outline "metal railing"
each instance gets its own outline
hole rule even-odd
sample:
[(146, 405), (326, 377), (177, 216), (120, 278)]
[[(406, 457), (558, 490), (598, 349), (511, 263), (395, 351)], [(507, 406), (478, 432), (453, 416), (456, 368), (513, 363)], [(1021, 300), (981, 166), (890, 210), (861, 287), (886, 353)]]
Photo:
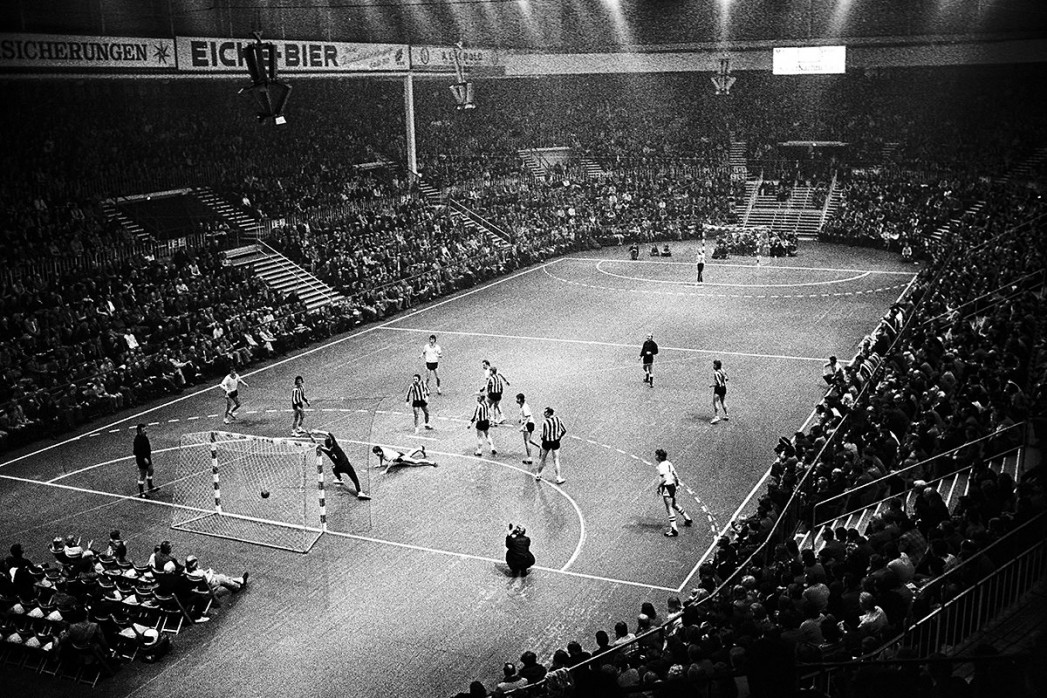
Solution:
[[(839, 500), (854, 497), (865, 490), (884, 486), (886, 481), (922, 467), (983, 442), (989, 441), (1009, 432), (1019, 439), (1018, 443), (1010, 446), (990, 456), (984, 456), (982, 460), (991, 461), (1005, 456), (1021, 448), (1027, 423), (1023, 421), (974, 439), (954, 448), (900, 469), (891, 472), (876, 479), (815, 503), (812, 508), (811, 527), (812, 531), (823, 525), (866, 509), (886, 500), (894, 498), (897, 494), (866, 504), (850, 511), (840, 512), (820, 521), (817, 519), (819, 509), (823, 511)], [(969, 466), (934, 478), (930, 481), (938, 481), (969, 469)], [(1016, 428), (1020, 432), (1013, 432)]]
[[(801, 685), (815, 687), (827, 692), (830, 687), (842, 687), (841, 674), (845, 675), (857, 668), (885, 663), (877, 659), (888, 649), (906, 647), (920, 657), (961, 650), (970, 638), (1001, 616), (1037, 584), (1047, 578), (1047, 513), (1041, 512), (992, 544), (976, 552), (974, 556), (940, 576), (923, 584), (915, 595), (924, 607), (930, 606), (931, 610), (920, 618), (909, 618), (901, 632), (880, 644), (874, 651), (865, 653), (850, 662), (804, 664), (801, 670), (807, 672), (800, 679)], [(1006, 560), (990, 573), (969, 582), (967, 577), (983, 555), (996, 560)], [(970, 661), (962, 657), (952, 657), (951, 661)]]

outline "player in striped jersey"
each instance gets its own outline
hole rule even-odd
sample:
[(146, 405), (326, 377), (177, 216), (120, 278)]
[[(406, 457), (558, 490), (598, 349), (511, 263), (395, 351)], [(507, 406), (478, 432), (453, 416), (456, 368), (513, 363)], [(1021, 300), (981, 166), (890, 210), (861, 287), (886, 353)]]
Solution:
[(500, 408), (500, 401), (505, 387), (511, 384), (503, 375), (498, 373), (498, 369), (494, 366), (490, 366), (490, 373), (487, 379), (485, 387), (487, 395), (487, 400), (491, 408), (491, 415), (495, 424), (502, 424), (506, 419)]
[(542, 424), (540, 461), (535, 476), (535, 481), (541, 481), (547, 457), (551, 451), (553, 457), (555, 480), (555, 484), (563, 484), (565, 480), (561, 475), (561, 467), (559, 453), (561, 439), (566, 433), (566, 429), (559, 417), (554, 416), (554, 408), (546, 407), (543, 414), (545, 418)]
[(304, 392), (304, 380), (302, 376), (296, 376), (291, 398), (291, 405), (293, 413), (292, 435), (299, 435), (305, 433), (304, 426), (305, 406), (311, 406)]
[(713, 424), (717, 423), (721, 420), (718, 414), (718, 408), (722, 408), (724, 413), (723, 418), (725, 421), (729, 420), (728, 412), (724, 401), (726, 394), (728, 377), (726, 372), (722, 368), (722, 362), (719, 360), (713, 360), (713, 377), (714, 383), (709, 386), (713, 388), (713, 403), (714, 415), (710, 422)]
[(663, 449), (657, 449), (655, 453), (657, 464), (656, 468), (660, 479), (658, 487), (658, 492), (663, 498), (669, 522), (669, 529), (664, 533), (668, 537), (677, 537), (679, 533), (676, 523), (676, 513), (681, 514), (684, 520), (684, 525), (690, 527), (693, 523), (693, 519), (676, 503), (676, 491), (679, 484), (679, 478), (675, 468), (667, 457), (667, 452)]
[(437, 394), (441, 394), (441, 383), (438, 371), (438, 365), (439, 361), (442, 356), (442, 349), (436, 342), (436, 335), (430, 335), (427, 344), (424, 345), (421, 355), (425, 362), (427, 371), (425, 383), (428, 387), (431, 377), (435, 377)]
[(419, 421), (419, 413), (424, 414), (424, 427), (427, 431), (433, 429), (429, 422), (430, 417), (428, 407), (428, 400), (430, 396), (430, 392), (428, 387), (422, 380), (420, 374), (414, 374), (413, 381), (408, 390), (405, 403), (409, 405), (413, 408), (414, 418), (414, 428), (416, 434), (420, 432)]
[(520, 410), (520, 414), (519, 423), (525, 447), (526, 457), (522, 462), (529, 465), (533, 462), (531, 455), (532, 436), (535, 429), (535, 424), (531, 409), (526, 402), (525, 395), (521, 393), (516, 396), (516, 401)]
[(477, 440), (477, 448), (475, 452), (475, 456), (481, 456), (483, 443), (486, 439), (492, 455), (496, 455), (497, 451), (489, 434), (491, 409), (483, 394), (477, 395), (477, 402), (470, 422), (470, 426), (475, 428)]

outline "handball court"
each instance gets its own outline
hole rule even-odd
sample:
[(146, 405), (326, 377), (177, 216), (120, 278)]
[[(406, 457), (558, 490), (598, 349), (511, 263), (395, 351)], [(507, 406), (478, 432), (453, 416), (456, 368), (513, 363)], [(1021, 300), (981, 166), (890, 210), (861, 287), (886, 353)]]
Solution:
[[(246, 370), (238, 422), (222, 425), (223, 399), (216, 380), (174, 398), (102, 419), (59, 441), (39, 443), (0, 464), (0, 541), (22, 543), (30, 560), (47, 562), (47, 545), (54, 535), (77, 534), (103, 548), (110, 528), (122, 530), (131, 558), (143, 564), (158, 541), (170, 538), (177, 558), (197, 554), (202, 565), (235, 575), (251, 570), (249, 590), (224, 602), (211, 622), (182, 630), (171, 654), (155, 665), (135, 663), (93, 689), (100, 696), (235, 696), (278, 695), (356, 696), (451, 695), (478, 678), (492, 688), (502, 663), (533, 649), (543, 661), (573, 638), (591, 648), (594, 633), (624, 619), (632, 626), (644, 600), (663, 610), (667, 596), (688, 594), (698, 563), (733, 516), (752, 507), (778, 438), (802, 427), (822, 393), (821, 365), (831, 353), (846, 361), (917, 271), (885, 252), (804, 243), (797, 258), (767, 260), (757, 268), (752, 257), (709, 262), (702, 286), (694, 284), (694, 241), (673, 244), (674, 257), (628, 260), (625, 247), (568, 255), (413, 309), (302, 351)], [(373, 498), (367, 503), (335, 484), (325, 458), (329, 529), (306, 555), (169, 528), (180, 512), (171, 498), (182, 434), (218, 430), (281, 438), (290, 437), (290, 393), (295, 375), (302, 375), (312, 405), (305, 426), (335, 433)], [(535, 483), (523, 459), (514, 395), (524, 391), (540, 428), (542, 408), (552, 405), (568, 429), (561, 453), (566, 484)], [(499, 454), (474, 457), (476, 441), (469, 423), (486, 358), (511, 382), (502, 401), (508, 422), (490, 430)], [(439, 337), (443, 394), (431, 397), (434, 430), (416, 435), (404, 398), (413, 373), (424, 373), (420, 350), (431, 332)], [(696, 522), (676, 539), (665, 538), (666, 512), (656, 491), (654, 448), (666, 448), (683, 481), (678, 500)], [(159, 492), (150, 500), (137, 500), (131, 435), (138, 422), (149, 423)], [(527, 578), (511, 578), (503, 562), (507, 524), (526, 525), (539, 565)], [(11, 668), (7, 682), (18, 695), (81, 695), (85, 687)], [(440, 466), (378, 469), (368, 447), (374, 443), (406, 451), (423, 445)], [(711, 424), (711, 360), (719, 358), (728, 373), (730, 421)], [(649, 331), (660, 346), (653, 389), (643, 383), (638, 348)], [(265, 500), (258, 499), (251, 515), (264, 517)]]

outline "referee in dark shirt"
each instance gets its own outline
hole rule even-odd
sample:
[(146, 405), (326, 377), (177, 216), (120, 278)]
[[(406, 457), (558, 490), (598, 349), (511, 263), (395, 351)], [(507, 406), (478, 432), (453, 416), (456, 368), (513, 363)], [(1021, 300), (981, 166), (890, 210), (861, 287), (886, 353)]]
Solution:
[(138, 478), (137, 482), (140, 498), (148, 498), (145, 489), (147, 483), (150, 493), (156, 489), (153, 480), (154, 470), (151, 455), (151, 445), (147, 433), (147, 425), (138, 423), (133, 445), (133, 452), (138, 469)]
[(428, 409), (428, 402), (430, 395), (430, 391), (428, 387), (422, 380), (420, 374), (414, 374), (412, 383), (409, 387), (404, 403), (409, 405), (413, 408), (415, 433), (420, 433), (419, 420), (420, 411), (424, 416), (424, 429), (431, 430), (434, 428), (429, 424), (430, 417)]
[(566, 433), (566, 429), (559, 417), (555, 416), (553, 407), (546, 407), (544, 411), (544, 418), (541, 435), (541, 452), (539, 464), (535, 477), (536, 481), (542, 481), (542, 472), (546, 463), (547, 457), (551, 451), (553, 456), (555, 479), (555, 484), (562, 484), (566, 481), (561, 475), (561, 467), (559, 453), (562, 438)]
[(653, 388), (653, 364), (655, 355), (657, 355), (659, 350), (657, 344), (653, 339), (653, 334), (649, 333), (640, 350), (640, 357), (642, 361), (644, 375), (643, 380)]

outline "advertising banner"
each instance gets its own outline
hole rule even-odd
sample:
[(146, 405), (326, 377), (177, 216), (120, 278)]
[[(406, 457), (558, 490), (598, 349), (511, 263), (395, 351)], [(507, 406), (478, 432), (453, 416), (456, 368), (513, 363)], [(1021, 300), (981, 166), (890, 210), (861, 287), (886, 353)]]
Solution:
[[(262, 40), (266, 43), (272, 43), (276, 49), (278, 73), (313, 73), (403, 71), (408, 69), (408, 46), (398, 44), (371, 44), (317, 41)], [(234, 72), (247, 71), (243, 48), (253, 41), (245, 39), (239, 40), (198, 37), (176, 37), (178, 69), (184, 72)]]
[(63, 68), (92, 69), (105, 68), (161, 70), (175, 70), (174, 39), (154, 39), (125, 37), (34, 34), (0, 34), (0, 68)]
[(493, 67), (499, 65), (499, 56), (494, 50), (485, 48), (467, 48), (459, 49), (455, 47), (439, 46), (412, 46), (410, 50), (411, 68), (416, 71), (455, 72), (455, 53), (458, 52), (461, 66), (465, 69)]

